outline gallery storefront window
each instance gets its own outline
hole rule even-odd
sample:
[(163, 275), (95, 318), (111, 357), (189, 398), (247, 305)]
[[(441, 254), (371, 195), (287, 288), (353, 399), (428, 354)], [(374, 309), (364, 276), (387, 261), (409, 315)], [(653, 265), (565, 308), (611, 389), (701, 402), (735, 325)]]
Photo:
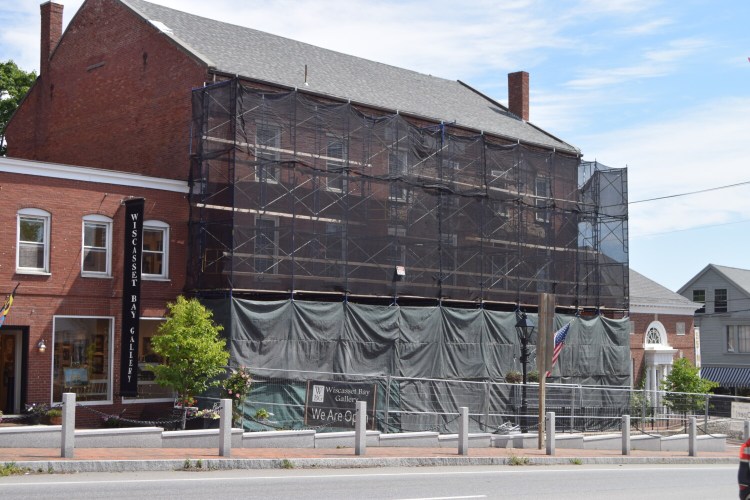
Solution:
[(112, 354), (113, 318), (55, 316), (53, 326), (54, 333), (53, 370), (53, 402), (61, 402), (64, 391), (76, 393), (76, 401), (110, 401), (112, 385)]

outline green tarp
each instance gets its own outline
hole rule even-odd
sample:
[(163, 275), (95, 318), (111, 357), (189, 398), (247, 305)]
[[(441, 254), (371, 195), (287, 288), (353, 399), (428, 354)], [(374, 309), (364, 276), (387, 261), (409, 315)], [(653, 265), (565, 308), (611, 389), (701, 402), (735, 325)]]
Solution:
[[(487, 380), (501, 381), (509, 371), (521, 371), (520, 344), (515, 327), (517, 319), (515, 312), (500, 312), (477, 308), (376, 306), (344, 302), (320, 302), (293, 300), (267, 302), (228, 298), (203, 302), (214, 311), (216, 321), (224, 325), (231, 351), (231, 364), (252, 367), (256, 376), (299, 378), (297, 373), (307, 371), (331, 374), (386, 375), (414, 378)], [(624, 386), (630, 383), (629, 325), (627, 320), (614, 320), (603, 317), (584, 319), (558, 315), (555, 319), (555, 330), (573, 321), (558, 363), (552, 372), (554, 382), (593, 385)], [(532, 344), (529, 371), (535, 367), (534, 347)]]

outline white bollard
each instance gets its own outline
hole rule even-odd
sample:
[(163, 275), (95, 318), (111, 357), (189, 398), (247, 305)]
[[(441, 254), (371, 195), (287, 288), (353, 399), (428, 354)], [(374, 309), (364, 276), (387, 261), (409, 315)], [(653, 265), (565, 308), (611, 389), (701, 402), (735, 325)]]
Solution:
[(63, 393), (62, 412), (61, 447), (61, 458), (73, 458), (75, 446), (75, 421), (76, 393)]
[(458, 443), (458, 455), (468, 455), (469, 443), (468, 433), (469, 419), (468, 407), (459, 407), (459, 420)]
[(630, 415), (622, 415), (622, 455), (630, 455), (631, 450), (630, 435)]
[(555, 455), (555, 439), (556, 435), (555, 422), (555, 412), (547, 412), (546, 417), (546, 426), (547, 430), (546, 437), (546, 455)]
[(220, 404), (220, 419), (219, 442), (219, 455), (223, 457), (231, 457), (231, 443), (232, 421), (232, 399), (221, 399)]
[(697, 441), (696, 443), (697, 435), (697, 426), (696, 417), (692, 416), (689, 420), (688, 436), (689, 438), (689, 456), (693, 457), (697, 456)]
[(355, 438), (355, 455), (360, 456), (366, 454), (366, 434), (367, 412), (367, 405), (366, 401), (357, 401), (356, 404)]

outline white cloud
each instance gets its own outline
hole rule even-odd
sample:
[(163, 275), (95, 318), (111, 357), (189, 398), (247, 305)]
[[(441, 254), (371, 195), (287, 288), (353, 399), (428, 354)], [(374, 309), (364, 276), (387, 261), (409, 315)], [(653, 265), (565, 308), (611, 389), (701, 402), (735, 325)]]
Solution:
[[(750, 175), (747, 170), (747, 132), (750, 128), (750, 98), (723, 98), (710, 101), (671, 117), (640, 122), (627, 128), (587, 137), (584, 141), (595, 146), (583, 151), (592, 152), (611, 166), (629, 166), (629, 198), (633, 201), (706, 189), (750, 180)], [(750, 186), (630, 205), (630, 227), (632, 237), (712, 224), (720, 224), (750, 217), (750, 206), (747, 202)]]

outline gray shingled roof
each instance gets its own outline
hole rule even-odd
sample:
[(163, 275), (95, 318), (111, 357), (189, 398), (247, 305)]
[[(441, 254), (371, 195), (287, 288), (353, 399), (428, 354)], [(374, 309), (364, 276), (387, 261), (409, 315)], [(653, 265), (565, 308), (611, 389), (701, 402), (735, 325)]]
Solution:
[[(486, 97), (460, 83), (344, 54), (263, 32), (193, 15), (140, 0), (120, 0), (146, 20), (159, 22), (166, 27), (165, 34), (215, 70), (220, 72), (306, 90), (359, 103), (420, 116), (438, 121), (451, 122), (479, 131), (568, 151), (579, 152), (576, 148), (519, 119)], [(308, 69), (308, 86), (305, 86), (305, 64)]]
[(709, 266), (713, 268), (735, 284), (743, 291), (750, 296), (750, 270), (711, 264)]
[(630, 305), (663, 305), (684, 306), (688, 307), (694, 305), (692, 301), (670, 290), (656, 282), (651, 280), (630, 268), (629, 276)]

